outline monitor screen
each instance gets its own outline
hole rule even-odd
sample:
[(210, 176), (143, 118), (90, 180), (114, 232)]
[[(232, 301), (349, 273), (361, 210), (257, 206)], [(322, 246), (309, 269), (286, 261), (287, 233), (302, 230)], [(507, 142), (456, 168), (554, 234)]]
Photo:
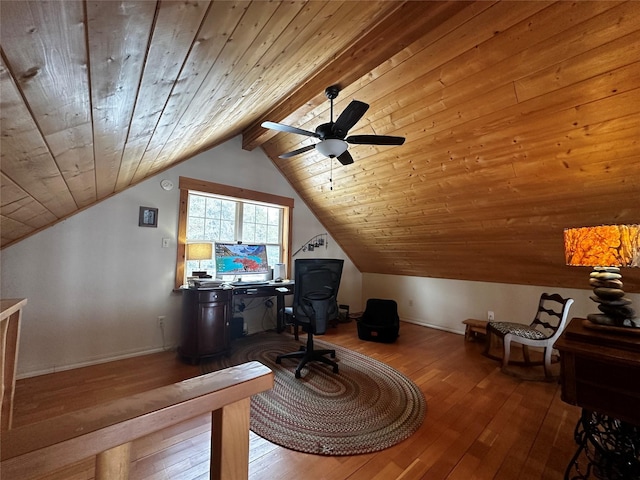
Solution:
[(266, 274), (270, 272), (267, 257), (266, 245), (261, 244), (215, 243), (215, 254), (216, 276), (227, 275)]

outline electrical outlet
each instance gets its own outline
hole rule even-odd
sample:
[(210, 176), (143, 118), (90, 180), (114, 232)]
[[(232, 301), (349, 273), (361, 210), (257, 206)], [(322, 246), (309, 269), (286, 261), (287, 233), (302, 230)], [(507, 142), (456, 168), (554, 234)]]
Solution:
[(159, 329), (160, 328), (164, 328), (164, 326), (165, 316), (158, 316), (157, 321)]
[(409, 307), (413, 307), (413, 300), (411, 299), (408, 300), (408, 305)]
[(494, 312), (492, 311), (488, 311), (487, 313), (487, 317), (488, 321), (494, 321), (495, 317), (494, 316)]

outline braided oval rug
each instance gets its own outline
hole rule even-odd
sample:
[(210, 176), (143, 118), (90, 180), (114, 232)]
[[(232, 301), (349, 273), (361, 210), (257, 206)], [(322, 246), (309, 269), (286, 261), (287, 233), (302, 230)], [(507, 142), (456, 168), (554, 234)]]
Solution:
[(231, 356), (203, 361), (202, 372), (206, 373), (253, 360), (259, 361), (274, 371), (275, 382), (272, 390), (253, 396), (251, 400), (250, 427), (253, 432), (274, 443), (293, 450), (320, 455), (357, 455), (382, 450), (398, 443), (412, 435), (422, 424), (426, 410), (426, 402), (420, 389), (403, 374), (381, 362), (353, 351), (315, 339), (315, 347), (335, 349), (340, 373), (334, 375), (330, 366), (315, 362), (302, 370), (302, 378), (296, 380), (294, 373), (298, 360), (284, 358), (281, 365), (274, 363), (277, 355), (297, 350), (307, 337), (302, 337), (300, 343), (287, 333), (264, 332), (233, 341)]

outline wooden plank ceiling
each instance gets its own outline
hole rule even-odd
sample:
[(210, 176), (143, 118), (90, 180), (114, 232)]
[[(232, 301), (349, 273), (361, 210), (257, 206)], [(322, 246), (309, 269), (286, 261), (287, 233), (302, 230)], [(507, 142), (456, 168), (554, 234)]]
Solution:
[[(524, 284), (587, 288), (587, 270), (564, 265), (562, 234), (564, 227), (640, 222), (640, 2), (588, 2), (206, 1), (4, 1), (0, 2), (1, 90), (1, 242), (3, 248), (200, 152), (242, 133), (245, 149), (262, 148), (361, 271)], [(349, 146), (354, 163), (345, 167), (312, 151), (284, 160), (277, 156), (317, 141), (310, 137), (266, 130), (259, 125), (264, 119), (310, 130), (331, 118), (324, 88), (337, 83), (343, 89), (335, 102), (334, 118), (355, 98), (371, 106), (349, 134), (400, 135), (408, 140), (400, 147)], [(640, 268), (623, 271), (626, 291), (640, 292)]]

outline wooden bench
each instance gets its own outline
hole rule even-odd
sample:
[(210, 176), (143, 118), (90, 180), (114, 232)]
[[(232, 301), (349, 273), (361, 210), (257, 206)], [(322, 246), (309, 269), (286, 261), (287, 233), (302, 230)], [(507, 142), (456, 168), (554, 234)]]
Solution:
[(128, 478), (131, 446), (133, 440), (212, 411), (210, 478), (217, 480), (239, 480), (248, 478), (250, 396), (273, 388), (273, 371), (256, 361), (232, 367), (138, 394), (115, 400), (2, 432), (0, 442), (0, 468), (3, 480), (25, 480), (43, 475), (89, 457), (96, 456), (95, 480), (123, 480)]
[(486, 320), (470, 319), (466, 319), (461, 323), (465, 324), (465, 340), (469, 341), (477, 337), (478, 334), (480, 334), (485, 337), (487, 333), (487, 324), (490, 323)]

